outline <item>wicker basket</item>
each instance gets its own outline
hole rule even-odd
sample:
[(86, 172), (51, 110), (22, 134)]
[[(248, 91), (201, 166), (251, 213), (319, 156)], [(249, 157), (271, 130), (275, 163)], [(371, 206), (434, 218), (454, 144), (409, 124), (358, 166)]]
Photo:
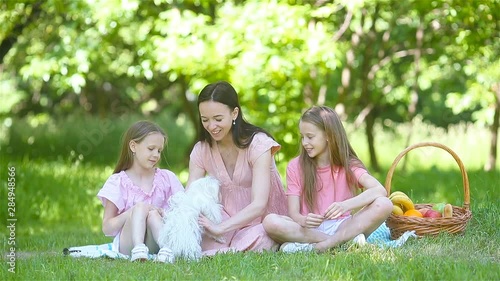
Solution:
[[(432, 142), (425, 142), (412, 145), (408, 147), (397, 156), (390, 168), (387, 175), (385, 186), (388, 195), (390, 194), (392, 177), (396, 166), (402, 158), (410, 151), (417, 148), (430, 146), (440, 148), (446, 151), (453, 156), (459, 167), (462, 175), (464, 192), (464, 203), (463, 207), (453, 206), (453, 216), (450, 218), (424, 218), (391, 214), (385, 222), (390, 229), (392, 239), (398, 239), (404, 232), (414, 230), (419, 237), (426, 235), (436, 235), (442, 232), (448, 232), (453, 234), (458, 233), (463, 233), (469, 220), (472, 216), (470, 209), (470, 198), (468, 177), (462, 162), (455, 152), (449, 148), (441, 144)], [(433, 204), (415, 204), (416, 208), (432, 207)]]

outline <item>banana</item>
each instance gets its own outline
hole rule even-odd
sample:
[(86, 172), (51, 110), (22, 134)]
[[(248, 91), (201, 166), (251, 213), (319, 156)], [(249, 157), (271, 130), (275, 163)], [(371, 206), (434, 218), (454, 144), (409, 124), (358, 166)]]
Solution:
[(404, 212), (409, 211), (407, 210), (415, 209), (414, 205), (412, 201), (409, 197), (402, 195), (395, 195), (390, 199), (394, 206), (395, 205), (402, 205), (403, 208), (402, 208)]
[(443, 215), (443, 217), (451, 218), (453, 215), (453, 208), (451, 204), (446, 204), (444, 208)]
[(397, 215), (403, 215), (404, 213), (402, 209), (400, 209), (402, 208), (396, 205), (393, 205), (393, 207), (392, 214)]
[(391, 199), (395, 196), (398, 195), (402, 195), (407, 197), (408, 198), (409, 198), (404, 192), (400, 191), (396, 191), (392, 193), (391, 193), (389, 197), (389, 199)]

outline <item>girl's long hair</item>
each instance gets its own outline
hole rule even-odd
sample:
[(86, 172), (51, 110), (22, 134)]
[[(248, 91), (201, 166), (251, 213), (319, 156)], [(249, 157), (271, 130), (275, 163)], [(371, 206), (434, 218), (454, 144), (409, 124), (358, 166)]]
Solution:
[[(242, 148), (247, 148), (252, 141), (255, 134), (261, 132), (274, 139), (271, 134), (261, 128), (251, 124), (245, 120), (238, 100), (238, 96), (236, 91), (229, 82), (221, 81), (209, 84), (203, 88), (198, 97), (197, 105), (199, 106), (201, 102), (210, 101), (218, 102), (228, 106), (231, 111), (238, 107), (238, 115), (232, 128), (232, 138), (237, 147)], [(211, 147), (212, 145), (212, 139), (208, 131), (204, 127), (200, 116), (199, 121), (199, 141), (207, 141)]]
[(139, 144), (145, 137), (152, 133), (160, 133), (164, 138), (164, 146), (167, 142), (167, 135), (161, 127), (154, 123), (149, 121), (143, 120), (135, 123), (126, 131), (122, 137), (122, 145), (120, 154), (118, 162), (115, 168), (113, 173), (117, 173), (128, 169), (132, 166), (133, 162), (133, 154), (129, 146), (130, 141), (134, 141)]
[[(343, 168), (346, 174), (348, 185), (353, 195), (356, 195), (357, 181), (351, 169), (352, 166), (362, 167), (365, 168), (363, 164), (359, 159), (349, 142), (345, 130), (339, 117), (333, 109), (325, 106), (313, 106), (303, 113), (300, 121), (310, 123), (314, 125), (318, 128), (324, 131), (327, 139), (327, 147), (329, 155), (330, 167), (333, 177), (333, 172), (335, 168)], [(308, 156), (302, 145), (301, 146), (299, 160), (303, 175), (303, 199), (311, 212), (315, 210), (316, 192), (318, 182), (317, 171), (318, 166), (316, 161)]]

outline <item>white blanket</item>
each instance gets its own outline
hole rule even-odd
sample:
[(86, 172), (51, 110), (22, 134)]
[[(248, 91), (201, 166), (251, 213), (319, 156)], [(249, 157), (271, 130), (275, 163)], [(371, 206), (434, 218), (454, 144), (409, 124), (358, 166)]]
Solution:
[[(114, 249), (112, 243), (106, 243), (108, 244), (83, 246), (66, 248), (63, 251), (64, 255), (68, 255), (72, 257), (81, 257), (96, 258), (105, 257), (113, 259), (129, 259), (129, 256), (118, 252), (118, 249)], [(375, 230), (366, 240), (369, 243), (385, 248), (393, 248), (402, 246), (411, 237), (417, 237), (414, 231), (407, 231), (402, 236), (395, 240), (390, 240), (390, 231), (384, 222), (380, 227)], [(150, 254), (149, 259), (153, 261), (156, 255)]]
[[(105, 257), (113, 259), (130, 259), (131, 256), (120, 253), (118, 249), (114, 249), (113, 243), (106, 243), (108, 244), (94, 245), (72, 247), (63, 249), (63, 254), (73, 257), (81, 257), (96, 258)], [(156, 255), (149, 254), (149, 259), (152, 260), (154, 259)]]

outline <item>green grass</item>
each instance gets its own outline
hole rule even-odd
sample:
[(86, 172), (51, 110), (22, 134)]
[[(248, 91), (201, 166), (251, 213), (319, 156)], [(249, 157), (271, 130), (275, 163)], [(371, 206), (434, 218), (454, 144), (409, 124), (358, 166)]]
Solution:
[[(475, 132), (464, 134), (459, 128), (446, 134), (439, 130), (434, 131), (435, 139), (426, 127), (425, 133), (415, 137), (413, 143), (423, 140), (435, 140), (448, 145), (458, 153), (464, 162), (469, 177), (472, 217), (464, 235), (442, 234), (436, 237), (409, 240), (403, 247), (395, 249), (380, 249), (376, 247), (334, 251), (324, 254), (240, 253), (220, 255), (190, 263), (183, 261), (168, 265), (150, 263), (136, 264), (121, 260), (74, 258), (62, 256), (62, 251), (65, 247), (107, 243), (112, 240), (103, 235), (100, 229), (102, 207), (95, 195), (112, 171), (113, 162), (109, 161), (99, 162), (94, 156), (82, 159), (41, 155), (37, 157), (9, 154), (3, 157), (0, 166), (1, 201), (0, 220), (7, 222), (7, 167), (16, 167), (16, 226), (15, 237), (17, 257), (15, 275), (7, 272), (8, 265), (5, 256), (9, 251), (7, 230), (1, 232), (4, 256), (0, 280), (90, 280), (97, 279), (130, 280), (142, 279), (149, 280), (500, 280), (499, 194), (500, 170), (488, 173), (481, 170), (487, 139), (476, 139), (474, 146)], [(425, 148), (411, 153), (403, 170), (403, 161), (394, 174), (392, 189), (405, 191), (417, 203), (446, 202), (459, 206), (463, 204), (463, 183), (457, 166), (449, 155), (434, 148)], [(404, 139), (380, 133), (378, 146), (383, 171), (374, 175), (384, 183), (388, 167), (394, 158), (404, 147)], [(353, 138), (361, 158), (367, 161), (366, 151), (361, 138)], [(77, 132), (69, 134), (68, 140), (74, 142), (78, 137)], [(17, 149), (23, 145), (10, 142), (9, 147)], [(103, 153), (107, 144), (95, 148)], [(175, 148), (172, 143), (178, 141), (172, 136), (170, 145)], [(173, 170), (177, 173), (186, 174), (182, 169)], [(279, 166), (283, 176), (284, 162)], [(62, 124), (61, 128), (66, 129), (71, 126)], [(55, 135), (62, 135), (61, 131), (54, 131)]]

